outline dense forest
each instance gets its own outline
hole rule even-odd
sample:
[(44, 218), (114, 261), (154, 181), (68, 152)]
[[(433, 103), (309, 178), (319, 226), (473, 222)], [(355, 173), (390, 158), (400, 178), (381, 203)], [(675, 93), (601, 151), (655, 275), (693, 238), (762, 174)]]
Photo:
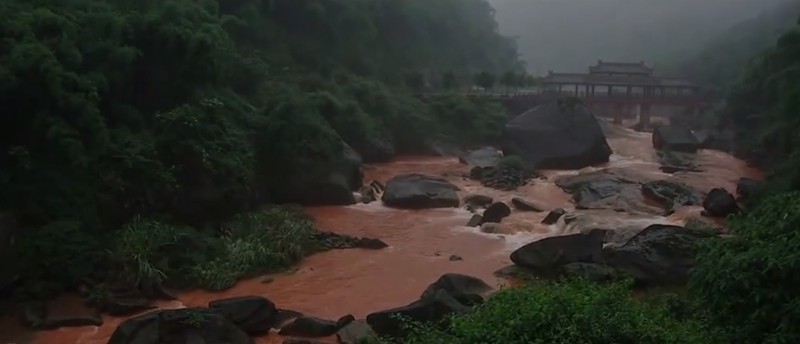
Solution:
[[(468, 146), (497, 141), (507, 117), (500, 106), (452, 94), (421, 99), (412, 95), (423, 89), (469, 87), (475, 81), (524, 72), (514, 40), (499, 34), (493, 8), (484, 0), (142, 0), (7, 0), (0, 3), (0, 122), (0, 234), (13, 230), (18, 240), (0, 261), (0, 288), (15, 301), (45, 300), (67, 291), (79, 290), (101, 310), (113, 287), (127, 286), (152, 299), (161, 287), (221, 290), (234, 285), (238, 279), (288, 267), (309, 254), (325, 249), (311, 220), (293, 205), (351, 204), (362, 177), (361, 163), (385, 161), (400, 153), (429, 153), (449, 144)], [(406, 343), (650, 343), (655, 344), (800, 343), (800, 231), (800, 21), (794, 12), (793, 26), (774, 39), (775, 28), (758, 24), (752, 40), (728, 41), (738, 53), (707, 78), (724, 90), (725, 100), (714, 114), (715, 126), (735, 130), (741, 154), (771, 173), (761, 192), (747, 199), (744, 214), (729, 217), (730, 236), (702, 243), (686, 289), (632, 296), (629, 281), (608, 284), (583, 281), (531, 282), (521, 287), (501, 291), (469, 313), (448, 318), (444, 327), (412, 323)]]
[[(11, 0), (0, 3), (0, 106), (4, 109), (0, 125), (0, 209), (20, 227), (15, 262), (4, 268), (3, 281), (9, 282), (16, 267), (16, 297), (46, 297), (89, 281), (106, 281), (97, 273), (118, 267), (130, 281), (206, 287), (230, 285), (240, 275), (290, 264), (310, 250), (303, 240), (272, 240), (271, 234), (294, 238), (307, 236), (311, 224), (285, 209), (243, 214), (268, 203), (353, 204), (352, 192), (360, 186), (361, 161), (385, 161), (397, 153), (429, 151), (436, 142), (477, 143), (499, 136), (505, 114), (496, 104), (471, 101), (455, 95), (420, 101), (408, 89), (435, 86), (446, 74), (451, 87), (470, 84), (473, 74), (520, 71), (514, 40), (499, 35), (491, 6), (480, 0), (405, 1), (377, 0), (210, 0), (124, 1), (102, 0)], [(270, 234), (259, 232), (254, 225), (279, 223)], [(164, 257), (167, 247), (183, 251)], [(211, 254), (197, 257), (200, 247)]]

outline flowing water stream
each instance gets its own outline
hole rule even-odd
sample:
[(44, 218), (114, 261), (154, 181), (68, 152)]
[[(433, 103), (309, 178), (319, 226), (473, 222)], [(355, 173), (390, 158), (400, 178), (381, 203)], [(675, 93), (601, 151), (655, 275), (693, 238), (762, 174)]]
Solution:
[[(580, 221), (566, 226), (563, 221), (551, 226), (539, 224), (547, 213), (523, 212), (515, 211), (503, 221), (499, 233), (486, 234), (465, 225), (472, 214), (463, 209), (443, 209), (414, 211), (390, 209), (382, 206), (380, 202), (347, 206), (306, 208), (321, 229), (355, 236), (379, 238), (391, 246), (382, 250), (337, 250), (318, 254), (308, 258), (292, 272), (242, 281), (232, 289), (221, 293), (197, 291), (180, 294), (178, 301), (160, 303), (161, 308), (174, 308), (187, 306), (205, 306), (211, 300), (235, 296), (260, 295), (267, 297), (281, 307), (332, 320), (349, 313), (361, 319), (371, 312), (406, 304), (417, 299), (422, 291), (442, 274), (452, 272), (472, 275), (499, 286), (507, 282), (494, 276), (493, 272), (510, 264), (509, 255), (516, 248), (543, 237), (570, 233), (579, 230)], [(461, 194), (481, 193), (509, 203), (512, 197), (521, 197), (549, 209), (563, 208), (572, 213), (585, 213), (593, 224), (609, 228), (620, 226), (643, 228), (651, 223), (683, 224), (687, 218), (700, 216), (701, 207), (683, 207), (670, 216), (631, 214), (610, 211), (589, 211), (575, 210), (570, 197), (553, 182), (557, 177), (603, 170), (634, 174), (639, 178), (650, 180), (674, 178), (704, 193), (715, 187), (722, 187), (733, 192), (740, 177), (760, 178), (760, 173), (743, 162), (723, 153), (712, 151), (699, 151), (695, 161), (704, 171), (670, 175), (660, 171), (649, 133), (640, 133), (619, 127), (606, 126), (608, 141), (614, 151), (609, 164), (576, 171), (544, 171), (547, 180), (538, 179), (515, 191), (507, 192), (486, 188), (464, 176), (468, 169), (454, 158), (432, 157), (402, 157), (391, 163), (366, 166), (366, 182), (373, 180), (385, 181), (393, 176), (412, 172), (444, 177), (462, 188)], [(0, 328), (0, 343), (31, 344), (104, 344), (122, 319), (106, 316), (102, 327), (64, 328), (50, 331), (30, 332), (17, 325), (15, 319), (5, 319)], [(75, 297), (66, 296), (53, 304), (54, 312), (71, 313), (84, 311)], [(280, 343), (282, 339), (274, 334), (258, 339), (257, 343)], [(640, 194), (630, 196), (634, 202), (648, 203)], [(450, 260), (454, 254), (463, 260)]]

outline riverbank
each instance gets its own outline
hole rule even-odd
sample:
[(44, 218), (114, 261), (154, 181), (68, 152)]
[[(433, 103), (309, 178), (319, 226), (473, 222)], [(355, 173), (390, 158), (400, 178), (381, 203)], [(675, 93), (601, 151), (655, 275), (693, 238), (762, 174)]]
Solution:
[[(444, 273), (459, 273), (478, 277), (497, 288), (510, 282), (494, 276), (494, 272), (510, 264), (509, 254), (520, 246), (545, 237), (573, 233), (595, 226), (612, 229), (640, 230), (653, 223), (684, 225), (688, 219), (700, 218), (702, 208), (698, 206), (682, 207), (670, 215), (595, 209), (576, 210), (571, 196), (555, 183), (561, 177), (607, 172), (643, 181), (669, 178), (682, 182), (703, 193), (718, 186), (733, 191), (740, 177), (760, 178), (760, 173), (742, 161), (722, 153), (711, 151), (698, 151), (694, 161), (703, 171), (669, 174), (661, 171), (648, 134), (608, 125), (605, 129), (609, 144), (615, 152), (608, 164), (571, 171), (543, 171), (544, 179), (538, 179), (512, 192), (489, 189), (466, 177), (469, 168), (456, 158), (440, 157), (404, 157), (389, 163), (368, 165), (365, 169), (365, 183), (374, 180), (385, 181), (394, 176), (407, 173), (418, 173), (445, 178), (461, 188), (460, 195), (481, 194), (509, 203), (513, 197), (521, 197), (548, 210), (562, 208), (580, 220), (566, 224), (563, 220), (548, 226), (540, 223), (548, 213), (515, 211), (502, 221), (499, 232), (488, 234), (466, 225), (472, 214), (465, 209), (398, 210), (385, 207), (379, 202), (349, 206), (305, 208), (319, 229), (353, 236), (378, 238), (390, 246), (380, 251), (342, 250), (319, 253), (306, 259), (290, 273), (248, 279), (221, 293), (194, 291), (178, 295), (178, 301), (158, 304), (166, 308), (204, 306), (210, 301), (234, 296), (253, 295), (265, 296), (281, 307), (333, 320), (348, 313), (360, 319), (372, 312), (406, 304), (418, 298), (420, 292)], [(67, 343), (94, 344), (104, 343), (122, 319), (106, 316), (102, 327), (66, 328), (23, 335), (18, 339), (0, 338), (2, 343), (33, 344)], [(639, 192), (624, 195), (625, 204), (648, 204), (648, 200)], [(259, 338), (259, 343), (276, 342), (275, 336)], [(19, 328), (5, 327), (0, 333), (21, 332)]]

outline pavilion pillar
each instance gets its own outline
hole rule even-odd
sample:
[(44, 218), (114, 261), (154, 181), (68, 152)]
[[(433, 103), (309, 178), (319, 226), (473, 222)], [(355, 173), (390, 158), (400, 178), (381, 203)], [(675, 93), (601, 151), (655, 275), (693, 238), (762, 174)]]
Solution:
[(596, 85), (592, 85), (591, 88), (591, 96), (594, 96), (595, 95)]
[(574, 95), (577, 97), (579, 94), (579, 86), (580, 85), (576, 84), (574, 86)]
[(627, 95), (630, 96), (631, 96), (632, 92), (632, 88), (631, 86), (627, 86)]

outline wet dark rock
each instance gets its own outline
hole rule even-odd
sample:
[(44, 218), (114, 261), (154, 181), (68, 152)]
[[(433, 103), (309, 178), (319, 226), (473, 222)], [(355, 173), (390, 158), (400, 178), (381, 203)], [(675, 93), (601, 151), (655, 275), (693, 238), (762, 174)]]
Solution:
[(390, 207), (413, 209), (458, 207), (460, 204), (459, 198), (456, 192), (460, 188), (443, 179), (417, 174), (407, 174), (395, 177), (388, 181), (386, 188), (382, 198), (384, 204)]
[(373, 181), (368, 184), (363, 186), (359, 189), (359, 193), (361, 196), (361, 202), (366, 204), (378, 200), (383, 193), (385, 189), (385, 185), (378, 181)]
[(375, 250), (383, 249), (389, 246), (386, 243), (378, 239), (370, 238), (362, 238), (329, 232), (318, 232), (314, 234), (314, 239), (327, 249), (344, 249), (357, 248)]
[(585, 210), (594, 209), (605, 209), (633, 213), (641, 213), (657, 215), (663, 215), (664, 211), (658, 207), (651, 206), (647, 204), (641, 191), (641, 184), (647, 181), (647, 178), (632, 171), (617, 169), (606, 169), (597, 171), (561, 177), (556, 180), (556, 185), (571, 194), (577, 209)]
[(725, 217), (732, 214), (738, 213), (740, 209), (736, 200), (732, 194), (721, 188), (716, 188), (711, 190), (705, 199), (702, 204), (707, 214), (713, 217)]
[(243, 331), (250, 335), (258, 335), (266, 333), (272, 328), (272, 320), (277, 316), (278, 311), (274, 303), (264, 297), (254, 296), (244, 296), (213, 301), (208, 304), (210, 309), (220, 314), (237, 326)]
[(483, 301), (482, 295), (494, 289), (480, 279), (471, 276), (453, 273), (449, 273), (443, 275), (436, 281), (427, 287), (425, 291), (421, 295), (420, 299), (425, 299), (433, 296), (438, 291), (444, 291), (460, 302), (465, 305), (472, 305), (477, 304)]
[(471, 194), (463, 197), (463, 203), (470, 206), (474, 208), (484, 208), (490, 205), (494, 202), (493, 198), (489, 196), (477, 194)]
[(506, 124), (504, 135), (507, 148), (506, 155), (515, 155), (520, 157), (534, 168), (539, 169), (578, 169), (597, 164), (608, 162), (612, 151), (596, 118), (583, 106), (570, 107), (558, 102), (554, 102), (549, 104), (541, 105), (514, 118)]
[(463, 258), (461, 256), (455, 255), (451, 255), (449, 258), (450, 261), (463, 261)]
[(579, 262), (586, 263), (602, 263), (602, 249), (606, 230), (593, 230), (586, 234), (582, 233), (546, 238), (533, 242), (521, 247), (513, 252), (510, 257), (514, 264), (531, 269), (544, 276), (554, 276), (558, 274), (558, 269), (567, 264)]
[(739, 198), (743, 200), (748, 198), (752, 196), (762, 187), (763, 183), (754, 179), (748, 178), (741, 178), (738, 182), (736, 191), (739, 196)]
[(553, 210), (545, 217), (541, 223), (548, 225), (552, 225), (557, 223), (560, 218), (566, 214), (565, 210), (561, 208), (560, 208)]
[(505, 203), (501, 202), (494, 203), (485, 210), (483, 214), (483, 223), (500, 223), (503, 218), (510, 216), (512, 210)]
[(336, 322), (336, 326), (339, 330), (340, 329), (348, 325), (352, 322), (356, 320), (354, 316), (350, 314), (349, 314), (339, 318)]
[(700, 130), (694, 131), (695, 138), (697, 139), (700, 148), (720, 151), (728, 153), (735, 151), (736, 146), (734, 140), (734, 132), (705, 129), (707, 130)]
[(495, 167), (503, 157), (503, 154), (498, 149), (491, 147), (484, 147), (479, 149), (468, 152), (459, 157), (459, 161), (464, 164), (474, 167)]
[(525, 211), (542, 212), (544, 211), (542, 207), (537, 205), (534, 203), (524, 199), (517, 197), (512, 198), (512, 205), (518, 210)]
[(120, 324), (109, 339), (108, 344), (214, 344), (218, 343), (241, 344), (254, 344), (253, 339), (222, 315), (210, 310), (202, 308), (185, 308), (172, 310), (162, 310), (149, 313), (129, 319)]
[(337, 339), (340, 344), (360, 344), (376, 340), (378, 336), (372, 328), (364, 320), (356, 320), (341, 328), (337, 333)]
[(457, 300), (445, 290), (436, 290), (434, 293), (427, 295), (427, 297), (411, 303), (405, 306), (390, 309), (369, 314), (366, 319), (367, 322), (378, 335), (393, 337), (403, 337), (408, 333), (404, 333), (403, 322), (400, 318), (407, 318), (413, 321), (427, 323), (438, 322), (446, 318), (448, 315), (456, 313), (467, 313), (471, 309)]
[(655, 128), (652, 135), (652, 139), (653, 147), (658, 150), (692, 153), (696, 153), (698, 149), (698, 143), (696, 138), (694, 135), (688, 128), (676, 126), (661, 126)]
[(311, 337), (313, 338), (330, 336), (334, 334), (338, 331), (337, 323), (334, 321), (314, 317), (302, 316), (287, 324), (282, 327), (279, 334), (283, 336), (304, 337)]
[(48, 314), (47, 308), (44, 304), (36, 303), (26, 305), (22, 312), (21, 317), (22, 323), (30, 328), (38, 330), (49, 330), (64, 327), (100, 326), (104, 323), (99, 313), (93, 311), (93, 314), (78, 316), (59, 317)]
[(622, 246), (606, 248), (603, 254), (606, 264), (632, 277), (641, 286), (662, 286), (683, 285), (687, 281), (689, 272), (694, 263), (694, 251), (701, 240), (714, 236), (713, 232), (688, 229), (682, 227), (666, 225), (651, 225), (632, 238)]
[(667, 151), (657, 151), (658, 159), (661, 165), (660, 168), (662, 172), (673, 174), (679, 172), (702, 172), (702, 169), (696, 164), (695, 160), (696, 156), (692, 153), (686, 153)]
[(663, 180), (648, 182), (642, 185), (642, 191), (644, 195), (660, 203), (667, 211), (674, 211), (677, 207), (686, 206), (698, 205), (702, 204), (702, 196), (698, 193), (687, 186), (681, 183)]
[(469, 172), (469, 178), (473, 180), (482, 180), (485, 174), (487, 174), (492, 171), (493, 171), (493, 168), (489, 167), (480, 167), (476, 166), (476, 167), (471, 168)]
[(484, 233), (491, 234), (495, 234), (500, 233), (502, 228), (500, 224), (491, 222), (485, 222), (487, 223), (483, 223), (480, 227), (480, 231)]
[(608, 266), (595, 263), (590, 263), (577, 262), (568, 264), (561, 267), (561, 273), (563, 276), (574, 277), (579, 277), (596, 282), (603, 282), (612, 281), (618, 278), (618, 274), (616, 270)]
[(278, 313), (273, 318), (270, 324), (271, 328), (280, 329), (284, 325), (297, 318), (304, 316), (304, 314), (300, 312), (292, 310), (284, 309), (278, 309)]
[(528, 170), (512, 167), (498, 167), (496, 168), (485, 168), (482, 170), (480, 179), (483, 186), (505, 191), (511, 191), (515, 190), (519, 187), (527, 184), (532, 179), (538, 175)]
[(482, 216), (474, 213), (467, 224), (468, 227), (476, 227), (480, 226), (483, 222), (483, 218)]
[(357, 203), (353, 193), (361, 187), (363, 179), (362, 159), (353, 149), (342, 142), (341, 147), (341, 153), (331, 159), (301, 159), (291, 163), (293, 173), (285, 173), (285, 179), (278, 181), (265, 181), (264, 185), (269, 185), (268, 191), (275, 202), (294, 203), (304, 205), (349, 205)]

